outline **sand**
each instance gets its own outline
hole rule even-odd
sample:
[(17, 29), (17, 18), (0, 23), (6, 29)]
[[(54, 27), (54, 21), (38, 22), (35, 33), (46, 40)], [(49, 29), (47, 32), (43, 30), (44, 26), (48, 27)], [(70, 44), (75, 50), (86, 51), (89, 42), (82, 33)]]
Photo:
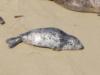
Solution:
[[(100, 17), (93, 13), (83, 13), (71, 11), (64, 8), (60, 6), (53, 2), (46, 0), (0, 0), (0, 16), (1, 16), (5, 19), (6, 23), (5, 25), (0, 25), (0, 75), (100, 75), (100, 29)], [(42, 48), (31, 46), (23, 43), (19, 45), (12, 49), (8, 48), (8, 46), (5, 41), (8, 38), (14, 36), (16, 36), (21, 33), (29, 30), (31, 29), (40, 28), (42, 27), (56, 27), (61, 29), (68, 33), (69, 33), (78, 37), (83, 43), (85, 47), (85, 49), (80, 51), (76, 50), (71, 51), (62, 51), (58, 52), (56, 51), (52, 51), (52, 49)], [(22, 15), (25, 17), (15, 18), (13, 17), (17, 15)]]

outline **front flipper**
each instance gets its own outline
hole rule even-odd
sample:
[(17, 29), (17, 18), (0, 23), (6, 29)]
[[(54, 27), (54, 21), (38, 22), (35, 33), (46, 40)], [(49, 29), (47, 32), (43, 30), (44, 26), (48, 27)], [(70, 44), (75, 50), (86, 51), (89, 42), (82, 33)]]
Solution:
[(53, 51), (63, 51), (59, 48), (60, 49), (56, 48), (53, 48)]

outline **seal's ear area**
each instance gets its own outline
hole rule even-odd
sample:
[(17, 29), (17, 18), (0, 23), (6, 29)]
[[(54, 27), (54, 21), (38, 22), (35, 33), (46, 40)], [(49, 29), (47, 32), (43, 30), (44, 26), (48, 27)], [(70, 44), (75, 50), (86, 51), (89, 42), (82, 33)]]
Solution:
[(17, 45), (22, 42), (22, 39), (19, 37), (12, 37), (14, 38), (10, 38), (6, 40), (6, 44), (7, 43), (9, 48), (13, 48)]

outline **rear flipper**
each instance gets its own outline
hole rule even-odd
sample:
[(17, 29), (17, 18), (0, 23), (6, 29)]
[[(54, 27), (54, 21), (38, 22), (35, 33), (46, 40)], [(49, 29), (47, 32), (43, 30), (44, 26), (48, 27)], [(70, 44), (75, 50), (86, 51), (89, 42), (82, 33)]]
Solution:
[(22, 41), (21, 37), (17, 36), (17, 37), (10, 38), (6, 40), (6, 44), (7, 43), (9, 48), (13, 48), (17, 45), (22, 42)]

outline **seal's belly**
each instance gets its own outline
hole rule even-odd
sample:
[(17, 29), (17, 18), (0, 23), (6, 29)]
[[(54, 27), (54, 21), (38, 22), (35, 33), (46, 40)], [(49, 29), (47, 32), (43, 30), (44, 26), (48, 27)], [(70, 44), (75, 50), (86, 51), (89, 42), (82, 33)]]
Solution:
[(27, 35), (23, 36), (23, 42), (33, 45), (43, 47), (55, 48), (59, 47), (60, 43), (60, 39), (59, 36), (50, 34), (51, 33), (33, 33), (35, 32), (31, 33)]

